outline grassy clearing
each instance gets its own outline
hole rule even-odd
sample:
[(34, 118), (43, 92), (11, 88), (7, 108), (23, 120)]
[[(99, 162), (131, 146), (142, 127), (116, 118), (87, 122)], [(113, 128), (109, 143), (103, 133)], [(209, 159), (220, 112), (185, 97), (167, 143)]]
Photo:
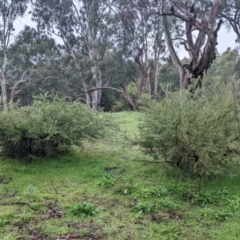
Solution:
[(131, 140), (138, 134), (137, 127), (141, 119), (141, 113), (126, 112), (110, 114), (108, 115), (120, 125), (115, 131), (109, 131), (109, 136), (105, 139), (91, 143), (86, 142), (84, 150), (74, 149), (70, 154), (60, 157), (34, 161), (30, 164), (2, 158), (0, 162), (0, 239), (120, 239), (168, 239), (240, 239), (240, 191), (239, 187), (240, 175), (229, 171), (229, 175), (203, 185), (203, 190), (198, 193), (193, 182), (176, 179), (164, 166), (154, 162), (142, 153), (138, 147), (131, 145)]

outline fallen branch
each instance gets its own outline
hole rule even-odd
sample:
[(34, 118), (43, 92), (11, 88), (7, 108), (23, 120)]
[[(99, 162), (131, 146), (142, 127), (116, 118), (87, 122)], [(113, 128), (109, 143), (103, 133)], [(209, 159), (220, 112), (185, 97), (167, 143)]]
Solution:
[(26, 205), (27, 206), (34, 211), (39, 211), (37, 209), (32, 206), (28, 203), (24, 202), (13, 202), (11, 203), (0, 203), (0, 205), (4, 206), (15, 205)]

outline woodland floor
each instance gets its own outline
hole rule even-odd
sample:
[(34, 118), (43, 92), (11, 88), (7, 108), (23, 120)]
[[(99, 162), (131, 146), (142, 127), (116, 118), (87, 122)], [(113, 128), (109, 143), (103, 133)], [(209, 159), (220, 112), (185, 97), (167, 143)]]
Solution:
[(76, 239), (97, 240), (138, 240), (181, 239), (188, 240), (207, 239), (228, 240), (240, 239), (240, 176), (234, 169), (220, 179), (204, 182), (200, 193), (196, 188), (196, 182), (184, 180), (176, 173), (172, 172), (164, 165), (155, 161), (141, 152), (138, 146), (131, 144), (138, 135), (138, 126), (141, 120), (141, 113), (123, 112), (108, 115), (120, 126), (114, 131), (109, 131), (109, 136), (95, 142), (84, 142), (84, 149), (75, 148), (67, 155), (39, 160), (29, 163), (0, 157), (0, 239), (47, 240), (72, 240)]

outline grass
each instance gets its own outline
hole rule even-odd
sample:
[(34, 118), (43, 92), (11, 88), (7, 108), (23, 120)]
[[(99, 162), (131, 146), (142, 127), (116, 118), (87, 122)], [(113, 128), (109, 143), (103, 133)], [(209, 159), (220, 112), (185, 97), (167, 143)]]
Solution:
[(130, 143), (138, 134), (137, 126), (141, 120), (141, 113), (124, 112), (109, 114), (120, 126), (114, 131), (109, 130), (109, 137), (92, 143), (86, 142), (84, 150), (76, 148), (69, 154), (57, 157), (38, 160), (28, 164), (20, 161), (2, 158), (0, 162), (0, 239), (107, 239), (111, 240), (134, 239), (157, 239), (220, 239), (229, 240), (240, 239), (240, 203), (239, 174), (231, 174), (204, 184), (201, 193), (196, 190), (195, 183), (177, 178), (163, 166), (142, 153), (138, 147)]

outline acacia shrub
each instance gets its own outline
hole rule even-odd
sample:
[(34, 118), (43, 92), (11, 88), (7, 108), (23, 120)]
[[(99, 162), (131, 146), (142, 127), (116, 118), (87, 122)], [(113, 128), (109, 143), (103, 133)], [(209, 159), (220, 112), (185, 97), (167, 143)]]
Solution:
[(43, 157), (50, 153), (55, 153), (68, 151), (72, 145), (77, 145), (81, 144), (82, 140), (88, 138), (98, 138), (104, 134), (104, 129), (103, 118), (89, 109), (88, 107), (78, 102), (71, 102), (66, 99), (62, 99), (57, 97), (47, 96), (40, 96), (34, 100), (32, 106), (22, 107), (18, 108), (12, 107), (7, 111), (2, 111), (0, 114), (0, 145), (4, 154), (8, 156), (20, 158), (32, 156), (39, 157)]
[(209, 87), (193, 95), (186, 91), (183, 92), (167, 93), (165, 97), (161, 102), (151, 101), (145, 109), (145, 116), (143, 123), (140, 127), (140, 144), (147, 152), (155, 157), (162, 159), (162, 161), (170, 164), (174, 167), (180, 169), (189, 175), (201, 176), (222, 174), (232, 159), (239, 158), (239, 148), (237, 122), (238, 117), (234, 111), (234, 97), (229, 86), (209, 86)]

